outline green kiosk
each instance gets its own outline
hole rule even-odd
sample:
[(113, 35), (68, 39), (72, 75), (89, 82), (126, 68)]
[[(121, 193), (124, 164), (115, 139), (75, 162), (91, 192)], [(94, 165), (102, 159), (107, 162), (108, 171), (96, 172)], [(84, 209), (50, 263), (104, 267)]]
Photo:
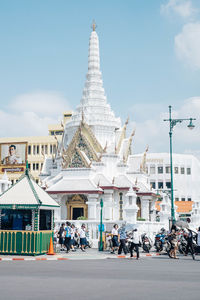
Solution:
[(59, 206), (56, 201), (51, 198), (32, 178), (29, 174), (27, 166), (26, 169), (25, 174), (20, 178), (18, 182), (6, 191), (0, 196), (0, 254), (19, 255), (40, 255), (48, 252), (51, 237), (53, 237), (54, 217), (54, 210), (60, 207)]

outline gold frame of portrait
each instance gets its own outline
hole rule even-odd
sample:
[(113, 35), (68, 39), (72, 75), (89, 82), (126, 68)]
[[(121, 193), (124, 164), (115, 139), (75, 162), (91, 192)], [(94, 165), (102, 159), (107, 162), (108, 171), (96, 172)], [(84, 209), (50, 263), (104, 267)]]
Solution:
[[(11, 173), (23, 173), (25, 169), (26, 165), (26, 163), (28, 156), (28, 143), (27, 141), (21, 142), (16, 142), (12, 141), (14, 142), (8, 142), (0, 143), (0, 173), (4, 173), (5, 171)], [(2, 150), (2, 146), (5, 145), (9, 145), (7, 146), (14, 145), (21, 145), (19, 144), (23, 145), (21, 144), (25, 145), (25, 161), (24, 163), (16, 164), (2, 164), (2, 156), (1, 158)], [(9, 169), (17, 169), (20, 168), (24, 170), (18, 171), (9, 171)]]

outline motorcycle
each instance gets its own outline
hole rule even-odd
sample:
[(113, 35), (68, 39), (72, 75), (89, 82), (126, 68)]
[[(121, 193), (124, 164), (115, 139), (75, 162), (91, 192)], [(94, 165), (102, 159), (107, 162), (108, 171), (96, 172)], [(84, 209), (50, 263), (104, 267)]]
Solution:
[(152, 243), (150, 239), (146, 234), (147, 233), (145, 233), (141, 235), (142, 245), (143, 250), (148, 253), (149, 253), (151, 248), (152, 248)]

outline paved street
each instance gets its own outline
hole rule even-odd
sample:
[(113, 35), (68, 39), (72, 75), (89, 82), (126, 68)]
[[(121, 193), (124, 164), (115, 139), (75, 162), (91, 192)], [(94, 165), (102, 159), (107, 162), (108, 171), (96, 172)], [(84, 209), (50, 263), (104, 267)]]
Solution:
[(191, 257), (182, 257), (178, 260), (171, 260), (164, 256), (157, 257), (145, 257), (138, 261), (134, 259), (116, 259), (94, 260), (44, 261), (14, 261), (9, 262), (3, 261), (0, 262), (0, 300), (18, 299), (22, 300), (37, 299), (41, 300), (45, 299), (68, 299), (66, 300), (85, 299), (93, 300), (100, 299), (169, 299), (186, 299), (195, 300), (199, 299), (199, 291), (200, 261), (192, 261)]

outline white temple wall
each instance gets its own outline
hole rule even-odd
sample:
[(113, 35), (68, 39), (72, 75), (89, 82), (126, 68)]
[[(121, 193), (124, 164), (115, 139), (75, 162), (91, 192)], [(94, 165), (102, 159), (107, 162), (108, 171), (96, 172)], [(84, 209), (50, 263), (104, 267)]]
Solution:
[(144, 220), (149, 221), (149, 200), (148, 198), (143, 196), (144, 197), (140, 197), (141, 199), (141, 218), (146, 219)]

